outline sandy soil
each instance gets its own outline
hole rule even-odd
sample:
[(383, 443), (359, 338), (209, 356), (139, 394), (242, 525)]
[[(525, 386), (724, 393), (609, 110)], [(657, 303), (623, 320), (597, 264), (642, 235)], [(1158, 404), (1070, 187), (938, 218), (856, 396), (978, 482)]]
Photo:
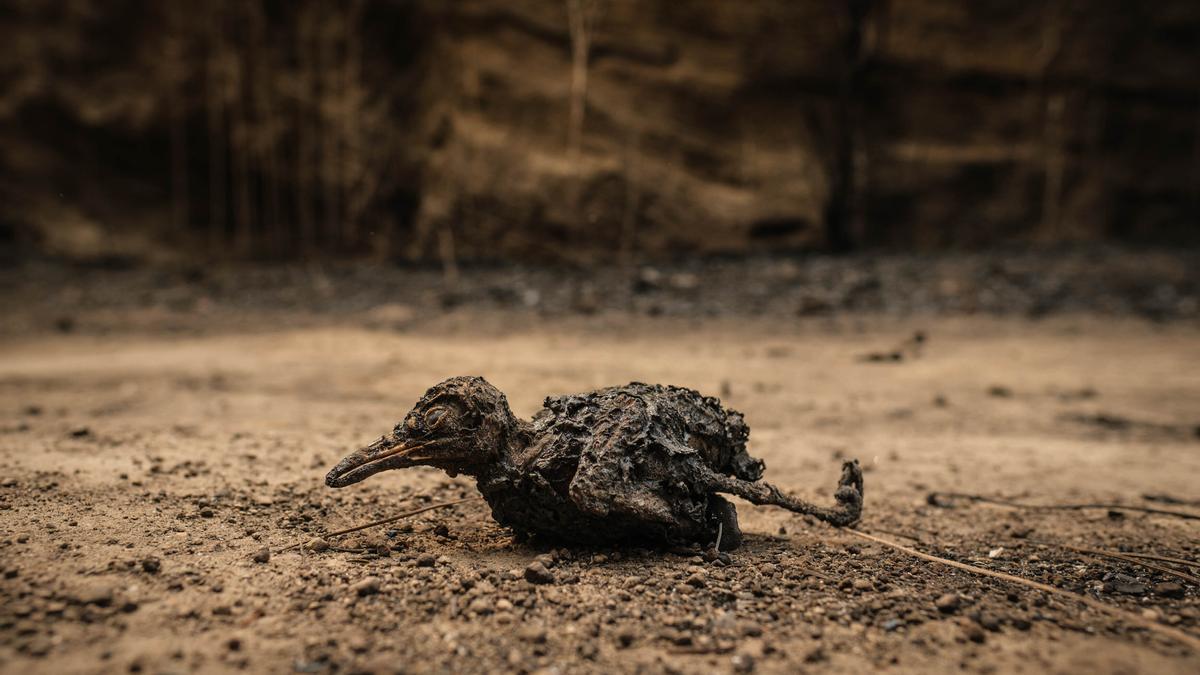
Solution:
[[(1038, 322), (1014, 319), (710, 321), (596, 317), (548, 322), (491, 321), (483, 331), (462, 315), (434, 330), (375, 331), (354, 324), (192, 335), (69, 335), (9, 337), (0, 347), (0, 669), (4, 672), (434, 672), (864, 672), (1198, 672), (1200, 654), (1080, 605), (921, 561), (781, 511), (738, 504), (748, 543), (727, 564), (684, 551), (558, 549), (514, 543), (477, 501), (331, 541), (330, 551), (280, 550), (330, 530), (474, 492), (471, 481), (421, 469), (385, 474), (343, 491), (327, 490), (321, 479), (334, 460), (389, 428), (426, 387), (451, 374), (482, 374), (507, 393), (517, 414), (532, 415), (544, 395), (639, 380), (693, 386), (746, 413), (754, 453), (766, 459), (769, 479), (811, 499), (829, 500), (841, 456), (859, 457), (868, 469), (864, 529), (939, 555), (1043, 581), (1200, 635), (1200, 588), (1156, 571), (1038, 543), (1060, 543), (1200, 558), (1200, 522), (1134, 513), (1021, 511), (987, 505), (929, 506), (928, 491), (951, 490), (1050, 502), (1103, 500), (1184, 509), (1143, 500), (1146, 494), (1200, 500), (1200, 327), (1064, 317)], [(921, 357), (896, 363), (864, 362), (862, 354), (891, 348), (920, 329), (930, 337)], [(536, 556), (546, 555), (555, 582), (532, 585), (522, 573)]]

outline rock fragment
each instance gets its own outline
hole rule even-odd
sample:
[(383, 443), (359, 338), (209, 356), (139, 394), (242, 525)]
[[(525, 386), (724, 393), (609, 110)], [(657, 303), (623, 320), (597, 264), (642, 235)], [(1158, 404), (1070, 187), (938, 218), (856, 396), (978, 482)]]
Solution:
[(368, 576), (353, 584), (350, 588), (357, 596), (361, 597), (373, 595), (379, 592), (381, 584), (380, 578), (375, 576)]
[(524, 572), (524, 578), (531, 583), (538, 584), (549, 584), (555, 581), (554, 574), (541, 562), (536, 560), (527, 566)]
[(732, 668), (735, 673), (750, 673), (754, 671), (756, 663), (752, 655), (743, 653), (734, 655), (731, 659), (731, 664)]
[(986, 642), (986, 635), (982, 628), (977, 624), (972, 622), (963, 624), (963, 632), (965, 637), (970, 641), (979, 644)]
[(941, 612), (945, 614), (950, 614), (957, 610), (960, 605), (960, 599), (958, 595), (954, 593), (946, 593), (938, 598), (935, 602), (935, 607)]
[(1118, 581), (1113, 585), (1116, 592), (1129, 595), (1144, 595), (1148, 589), (1147, 585), (1143, 583), (1135, 581)]
[(996, 615), (989, 612), (981, 612), (977, 618), (977, 623), (983, 628), (989, 631), (994, 632), (999, 631), (1001, 626), (999, 618)]
[(1182, 585), (1172, 582), (1163, 582), (1155, 585), (1153, 589), (1155, 595), (1163, 597), (1178, 599), (1184, 597), (1184, 589)]

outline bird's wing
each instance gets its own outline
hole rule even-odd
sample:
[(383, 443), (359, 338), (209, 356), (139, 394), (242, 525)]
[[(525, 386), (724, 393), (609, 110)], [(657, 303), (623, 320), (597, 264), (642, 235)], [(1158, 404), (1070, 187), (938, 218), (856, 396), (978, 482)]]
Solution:
[[(636, 396), (622, 397), (604, 410), (600, 419), (594, 421), (580, 456), (578, 467), (569, 487), (570, 498), (577, 508), (592, 515), (603, 518), (614, 515), (671, 526), (686, 526), (679, 512), (680, 505), (669, 499), (663, 488), (664, 479), (672, 479), (661, 470), (665, 463), (653, 461), (654, 443), (650, 436), (650, 405)], [(671, 448), (667, 451), (695, 452), (684, 446)]]

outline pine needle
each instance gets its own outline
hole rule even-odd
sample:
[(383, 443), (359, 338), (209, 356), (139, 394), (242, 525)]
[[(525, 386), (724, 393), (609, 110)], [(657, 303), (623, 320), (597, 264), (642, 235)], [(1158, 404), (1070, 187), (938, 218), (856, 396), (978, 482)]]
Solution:
[[(1099, 556), (1122, 561), (1132, 564), (1139, 565), (1195, 584), (1200, 586), (1200, 577), (1168, 567), (1150, 562), (1144, 558), (1148, 556), (1135, 556), (1121, 552), (1093, 549), (1064, 544), (1035, 540), (1031, 543), (1062, 548), (1080, 553)], [(1158, 559), (1153, 557), (1149, 559)]]
[[(467, 502), (482, 499), (481, 495), (448, 502), (439, 503), (408, 511), (386, 518), (341, 530), (320, 535), (323, 538), (329, 538), (351, 533), (390, 523), (429, 511), (453, 506)], [(285, 552), (302, 546), (304, 542), (299, 542), (283, 549), (279, 552)]]
[(1200, 568), (1200, 562), (1173, 557), (1154, 554), (1149, 554), (1129, 552), (1121, 552), (1124, 556), (1169, 563), (1176, 564), (1193, 568)]
[(1076, 510), (1097, 509), (1120, 510), (1175, 517), (1193, 520), (1200, 520), (1200, 514), (1173, 510), (1108, 503), (1056, 504), (1040, 505), (1019, 503), (1007, 500), (991, 498), (980, 495), (965, 493), (943, 492), (932, 492), (927, 495), (928, 504), (938, 506), (941, 499), (958, 499), (1013, 508), (1031, 510)]
[(1200, 638), (1182, 630), (1155, 622), (1123, 609), (1105, 604), (1091, 598), (1045, 584), (1002, 572), (995, 571), (924, 553), (903, 545), (851, 528), (844, 528), (846, 532), (864, 539), (887, 546), (923, 560), (941, 564), (972, 573), (1005, 581), (1073, 600), (1098, 611), (1109, 615), (1129, 624), (1135, 625), (1168, 638), (1189, 648), (1195, 652), (1200, 652)]

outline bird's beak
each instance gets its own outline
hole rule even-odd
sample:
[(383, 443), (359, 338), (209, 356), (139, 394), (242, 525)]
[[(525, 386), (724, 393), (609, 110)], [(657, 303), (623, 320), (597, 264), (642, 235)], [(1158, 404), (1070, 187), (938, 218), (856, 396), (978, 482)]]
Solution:
[(412, 442), (394, 433), (386, 435), (369, 445), (345, 457), (326, 476), (325, 480), (327, 487), (340, 488), (359, 482), (372, 475), (385, 470), (408, 467), (419, 464), (423, 458), (416, 456), (417, 451), (426, 447), (426, 443)]

